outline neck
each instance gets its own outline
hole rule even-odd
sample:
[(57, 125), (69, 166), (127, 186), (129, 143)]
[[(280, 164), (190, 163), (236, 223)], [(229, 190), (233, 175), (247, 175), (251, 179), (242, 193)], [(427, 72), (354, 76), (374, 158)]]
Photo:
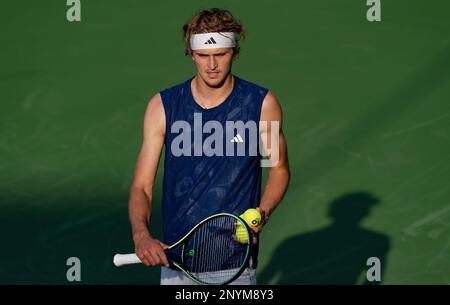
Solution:
[(204, 108), (211, 108), (216, 106), (224, 101), (230, 94), (233, 88), (234, 79), (231, 73), (229, 73), (222, 83), (216, 87), (211, 87), (197, 74), (193, 80), (191, 84), (192, 93), (197, 103)]

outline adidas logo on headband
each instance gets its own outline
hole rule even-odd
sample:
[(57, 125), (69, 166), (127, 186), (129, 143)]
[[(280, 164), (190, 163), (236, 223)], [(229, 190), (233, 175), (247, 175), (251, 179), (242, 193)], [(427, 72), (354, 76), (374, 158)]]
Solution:
[(209, 40), (204, 43), (205, 44), (216, 44), (216, 42), (212, 36)]
[(221, 48), (232, 48), (236, 46), (236, 34), (233, 32), (212, 32), (206, 33), (195, 34), (191, 35), (190, 40), (190, 46), (192, 50), (208, 49)]

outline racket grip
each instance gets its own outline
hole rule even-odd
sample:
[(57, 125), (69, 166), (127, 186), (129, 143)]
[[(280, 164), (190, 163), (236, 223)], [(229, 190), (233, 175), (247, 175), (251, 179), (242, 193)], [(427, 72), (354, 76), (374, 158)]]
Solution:
[(134, 252), (131, 254), (117, 254), (114, 256), (113, 261), (114, 265), (118, 267), (124, 265), (128, 264), (132, 264), (141, 263), (141, 261)]

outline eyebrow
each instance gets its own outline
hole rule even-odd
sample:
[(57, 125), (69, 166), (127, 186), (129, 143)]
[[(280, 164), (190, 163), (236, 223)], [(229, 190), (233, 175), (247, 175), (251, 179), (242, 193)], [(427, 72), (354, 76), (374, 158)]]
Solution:
[(197, 55), (202, 56), (211, 56), (224, 55), (227, 53), (225, 52), (218, 52), (220, 53), (211, 54), (201, 53), (197, 53)]

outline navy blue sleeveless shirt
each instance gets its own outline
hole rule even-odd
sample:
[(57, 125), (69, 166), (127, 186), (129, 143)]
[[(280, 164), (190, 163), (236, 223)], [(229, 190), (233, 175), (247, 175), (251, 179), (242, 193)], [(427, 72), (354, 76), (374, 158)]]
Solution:
[[(261, 194), (261, 155), (259, 151), (259, 125), (262, 103), (269, 90), (234, 76), (233, 90), (224, 102), (213, 108), (207, 109), (200, 107), (193, 98), (191, 87), (192, 78), (180, 84), (160, 92), (164, 108), (166, 121), (165, 151), (162, 210), (163, 216), (163, 239), (166, 244), (172, 244), (182, 237), (201, 220), (213, 214), (224, 212), (240, 215), (248, 208), (254, 208), (259, 205)], [(256, 263), (257, 249), (253, 250), (254, 265)]]

